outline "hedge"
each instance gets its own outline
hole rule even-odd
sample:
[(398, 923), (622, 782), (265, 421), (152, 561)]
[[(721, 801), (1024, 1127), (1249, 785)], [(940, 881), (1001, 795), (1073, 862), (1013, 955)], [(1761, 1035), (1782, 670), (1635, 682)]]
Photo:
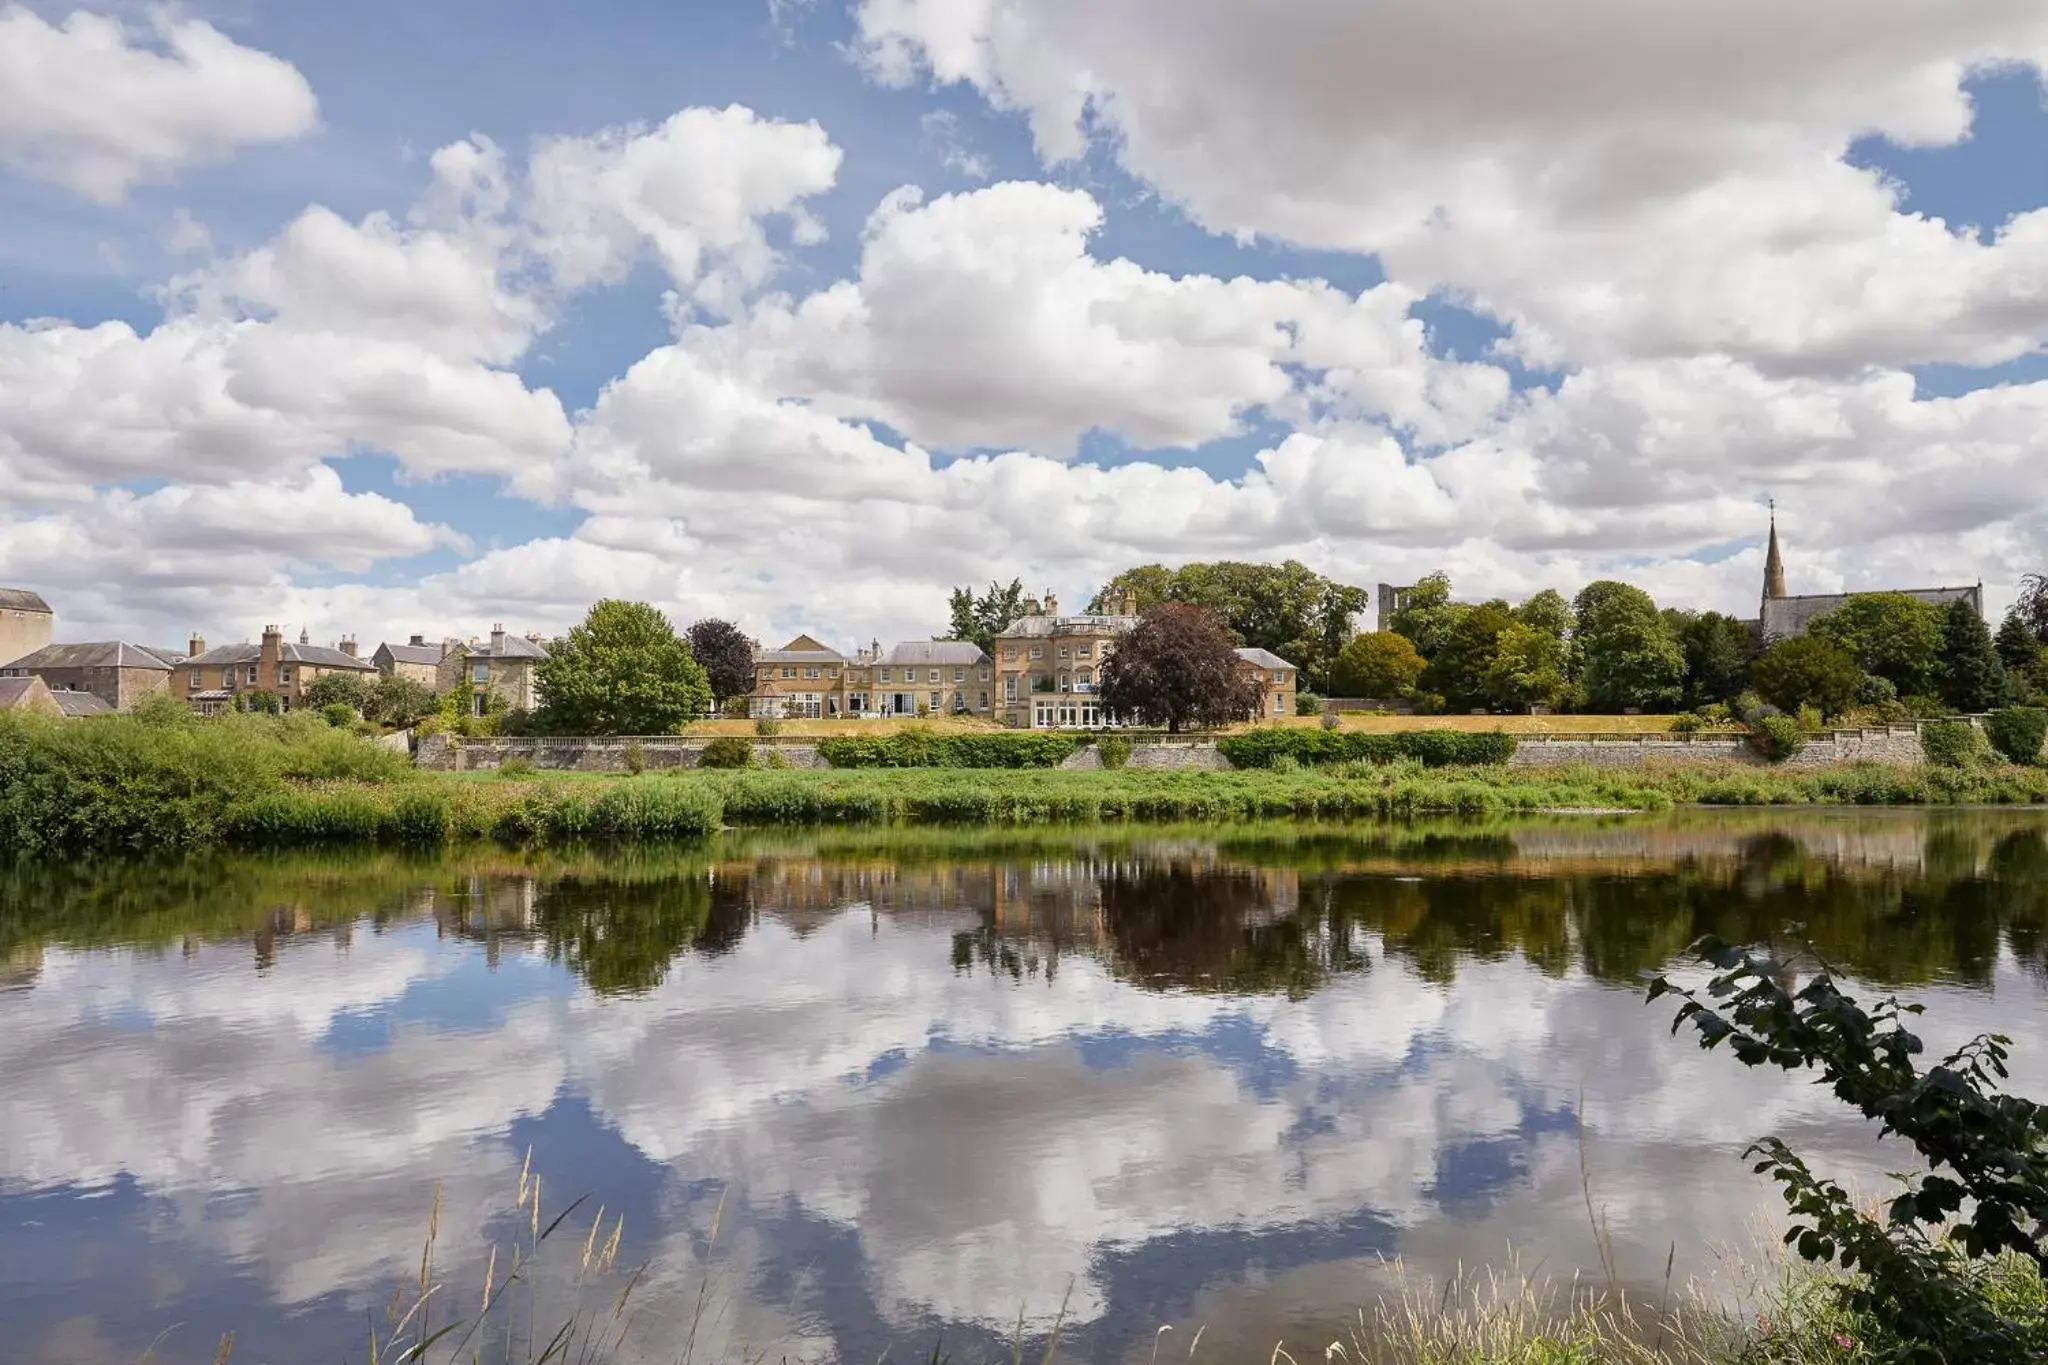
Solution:
[(1920, 737), (1928, 763), (1944, 767), (1965, 767), (1982, 756), (1985, 746), (1983, 738), (1968, 720), (1940, 719), (1922, 723)]
[(906, 731), (886, 736), (846, 736), (823, 739), (816, 744), (819, 754), (835, 769), (876, 768), (960, 768), (999, 769), (1053, 768), (1073, 753), (1081, 740), (1072, 735), (1055, 733), (930, 734)]
[(1286, 756), (1303, 765), (1323, 765), (1347, 761), (1390, 763), (1402, 758), (1417, 759), (1426, 767), (1505, 765), (1515, 751), (1516, 739), (1502, 732), (1470, 732), (1446, 730), (1419, 730), (1390, 733), (1367, 733), (1274, 727), (1228, 736), (1218, 742), (1219, 751), (1235, 768), (1264, 769), (1273, 767), (1276, 759)]
[(2043, 745), (2048, 742), (2048, 709), (2020, 707), (2013, 707), (1991, 712), (1985, 719), (1985, 733), (1993, 748), (2009, 762), (2034, 765), (2043, 761)]

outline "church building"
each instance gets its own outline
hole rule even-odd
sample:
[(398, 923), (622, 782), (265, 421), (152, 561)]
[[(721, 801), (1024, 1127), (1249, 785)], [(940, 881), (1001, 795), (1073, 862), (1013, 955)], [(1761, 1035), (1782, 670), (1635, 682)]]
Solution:
[[(1841, 608), (1851, 597), (1865, 594), (1822, 594), (1792, 595), (1787, 592), (1786, 575), (1773, 513), (1771, 522), (1758, 628), (1762, 641), (1770, 643), (1803, 635), (1814, 620)], [(1955, 600), (1968, 600), (1981, 618), (1984, 610), (1982, 582), (1973, 586), (1912, 589), (1873, 589), (1868, 591), (1894, 591), (1933, 606), (1945, 608)]]

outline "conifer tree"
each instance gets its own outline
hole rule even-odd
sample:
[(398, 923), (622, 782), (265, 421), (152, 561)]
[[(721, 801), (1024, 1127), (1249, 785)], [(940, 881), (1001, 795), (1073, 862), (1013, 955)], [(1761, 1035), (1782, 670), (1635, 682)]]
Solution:
[(1948, 606), (1943, 621), (1942, 699), (1950, 708), (1963, 713), (1984, 713), (2005, 704), (2008, 687), (2005, 670), (1989, 631), (1978, 611), (1967, 600), (1959, 599)]

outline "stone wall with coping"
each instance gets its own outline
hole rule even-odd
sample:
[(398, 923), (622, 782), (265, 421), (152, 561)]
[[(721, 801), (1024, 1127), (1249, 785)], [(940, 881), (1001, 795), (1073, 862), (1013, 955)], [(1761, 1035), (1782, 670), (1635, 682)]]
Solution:
[[(495, 770), (514, 758), (546, 771), (629, 772), (629, 751), (638, 747), (642, 767), (649, 771), (697, 768), (709, 738), (676, 736), (576, 738), (552, 737), (460, 738), (434, 734), (420, 739), (414, 757), (419, 768), (444, 771)], [(1510, 767), (1543, 768), (1583, 764), (1611, 768), (1708, 761), (1771, 766), (1750, 747), (1746, 735), (1722, 732), (1683, 736), (1664, 734), (1562, 734), (1518, 736)], [(1780, 766), (1801, 770), (1857, 761), (1916, 764), (1926, 761), (1918, 725), (1909, 723), (1811, 735), (1801, 752)], [(1231, 768), (1210, 739), (1136, 740), (1125, 768), (1132, 771), (1219, 771)], [(772, 752), (790, 769), (828, 769), (814, 741), (753, 739), (756, 764)], [(1068, 770), (1100, 770), (1100, 753), (1090, 744), (1079, 748), (1058, 766)]]

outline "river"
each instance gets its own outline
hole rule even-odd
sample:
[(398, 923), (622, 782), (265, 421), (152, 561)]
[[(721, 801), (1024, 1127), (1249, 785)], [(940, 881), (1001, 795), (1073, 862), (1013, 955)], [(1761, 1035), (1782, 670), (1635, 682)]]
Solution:
[[(864, 832), (734, 836), (702, 850), (416, 858), (373, 854), (0, 871), (0, 1337), (10, 1361), (210, 1361), (225, 1331), (240, 1361), (358, 1360), (416, 1292), (431, 1218), (429, 1322), (474, 1317), (488, 1275), (498, 1302), (480, 1341), (531, 1315), (543, 1340), (579, 1305), (622, 1360), (772, 1360), (1009, 1359), (1019, 1330), (1036, 1360), (1057, 1322), (1062, 1360), (1183, 1360), (1199, 1328), (1204, 1359), (1318, 1358), (1372, 1296), (1481, 1265), (1614, 1280), (1649, 1300), (1694, 1292), (1735, 1305), (1767, 1257), (1776, 1196), (1739, 1156), (1766, 1132), (1876, 1191), (1899, 1163), (1817, 1090), (1670, 1036), (1670, 1004), (1645, 1005), (1641, 982), (1704, 932), (1753, 941), (1798, 930), (1860, 985), (1925, 1001), (1931, 1042), (1997, 1029), (2016, 1039), (2015, 1086), (2048, 1093), (2048, 821), (2039, 811), (1805, 811), (1562, 818), (1479, 825)], [(533, 1235), (582, 1198), (535, 1252)]]

